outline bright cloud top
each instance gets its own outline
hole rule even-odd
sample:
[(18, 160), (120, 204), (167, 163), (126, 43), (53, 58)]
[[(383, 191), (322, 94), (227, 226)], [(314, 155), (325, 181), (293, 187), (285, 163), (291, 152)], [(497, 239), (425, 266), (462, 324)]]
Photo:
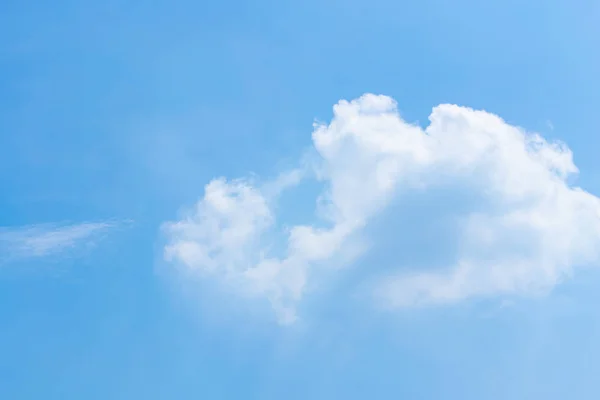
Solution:
[(108, 230), (116, 226), (116, 223), (106, 222), (98, 222), (96, 223), (86, 223), (66, 225), (51, 224), (31, 225), (22, 227), (0, 228), (0, 248), (4, 256), (9, 259), (19, 259), (40, 257), (61, 254), (74, 249), (79, 246), (92, 244), (103, 234)]
[[(343, 101), (334, 106), (334, 116), (330, 124), (316, 124), (312, 136), (318, 160), (311, 166), (315, 176), (324, 183), (325, 189), (317, 201), (317, 214), (314, 225), (294, 226), (287, 231), (287, 246), (281, 258), (269, 252), (269, 241), (275, 224), (274, 205), (276, 194), (299, 181), (300, 174), (284, 174), (274, 182), (259, 187), (246, 180), (215, 179), (206, 186), (204, 196), (182, 220), (165, 224), (164, 228), (169, 241), (165, 249), (165, 257), (193, 270), (218, 277), (245, 294), (268, 297), (282, 324), (295, 321), (295, 307), (306, 290), (308, 280), (332, 264), (351, 263), (367, 248), (360, 239), (370, 221), (388, 207), (393, 199), (412, 190), (424, 190), (442, 185), (465, 185), (484, 198), (487, 207), (467, 214), (455, 233), (459, 239), (458, 259), (448, 260), (448, 268), (381, 277), (374, 293), (389, 308), (450, 303), (468, 298), (504, 294), (528, 294), (548, 290), (570, 273), (573, 267), (588, 265), (598, 260), (600, 250), (600, 199), (567, 183), (568, 176), (577, 173), (571, 152), (564, 144), (547, 142), (540, 135), (527, 133), (486, 112), (445, 104), (433, 108), (426, 130), (405, 122), (398, 113), (395, 101), (389, 97), (367, 94), (351, 102)], [(398, 230), (412, 227), (391, 227)]]

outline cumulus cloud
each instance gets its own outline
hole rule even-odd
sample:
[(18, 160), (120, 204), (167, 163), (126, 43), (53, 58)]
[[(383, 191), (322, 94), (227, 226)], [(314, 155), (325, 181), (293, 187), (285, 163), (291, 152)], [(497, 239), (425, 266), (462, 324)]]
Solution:
[(116, 222), (97, 222), (65, 225), (55, 224), (46, 224), (15, 227), (0, 227), (0, 249), (4, 259), (13, 260), (42, 257), (59, 254), (63, 254), (80, 246), (93, 244), (100, 236), (116, 226)]
[[(569, 177), (578, 172), (571, 152), (565, 144), (547, 141), (539, 135), (508, 124), (494, 114), (448, 104), (435, 106), (425, 129), (405, 121), (399, 115), (395, 101), (391, 97), (368, 94), (352, 101), (343, 100), (334, 106), (334, 118), (327, 124), (315, 124), (312, 136), (316, 159), (309, 173), (295, 171), (259, 186), (247, 180), (216, 179), (206, 186), (204, 196), (182, 220), (165, 224), (164, 228), (168, 239), (165, 255), (168, 260), (179, 262), (187, 268), (220, 278), (246, 295), (263, 296), (269, 299), (281, 322), (290, 323), (296, 319), (295, 307), (304, 294), (310, 277), (333, 264), (352, 263), (369, 248), (362, 239), (369, 223), (388, 208), (393, 200), (413, 191), (453, 185), (478, 193), (485, 205), (464, 215), (455, 232), (458, 241), (457, 256), (442, 269), (414, 270), (380, 278), (373, 294), (389, 308), (452, 303), (469, 298), (505, 294), (530, 294), (548, 290), (570, 274), (573, 267), (591, 265), (600, 257), (600, 199), (568, 183)], [(270, 245), (276, 227), (274, 205), (278, 194), (308, 175), (323, 182), (323, 191), (317, 200), (317, 213), (313, 224), (292, 226), (284, 232), (287, 244), (282, 252), (273, 251)], [(391, 227), (398, 230), (413, 229), (405, 226)]]

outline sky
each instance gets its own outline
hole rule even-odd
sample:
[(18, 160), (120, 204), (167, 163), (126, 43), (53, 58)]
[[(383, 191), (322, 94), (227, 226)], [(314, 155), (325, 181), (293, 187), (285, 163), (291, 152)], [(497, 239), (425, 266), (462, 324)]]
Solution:
[(578, 399), (597, 399), (600, 393), (600, 178), (598, 112), (600, 105), (600, 3), (591, 0), (473, 1), (223, 1), (7, 1), (0, 3), (0, 398), (5, 399)]

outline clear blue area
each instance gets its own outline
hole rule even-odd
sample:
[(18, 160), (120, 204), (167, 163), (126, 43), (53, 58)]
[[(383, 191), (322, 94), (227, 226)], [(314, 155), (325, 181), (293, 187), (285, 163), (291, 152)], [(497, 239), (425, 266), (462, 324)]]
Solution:
[(581, 272), (546, 298), (508, 307), (465, 304), (455, 307), (385, 316), (370, 314), (367, 303), (360, 310), (309, 300), (304, 311), (310, 312), (308, 328), (282, 328), (265, 319), (239, 318), (217, 304), (192, 305), (177, 295), (155, 266), (160, 250), (159, 225), (201, 196), (204, 183), (217, 176), (272, 175), (295, 161), (309, 145), (313, 119), (329, 120), (333, 103), (369, 92), (394, 96), (405, 119), (425, 124), (432, 106), (446, 102), (486, 109), (513, 123), (568, 142), (581, 172), (576, 183), (593, 193), (600, 194), (598, 111), (600, 107), (600, 3), (591, 0), (421, 1), (170, 1), (4, 1), (0, 5), (0, 227), (52, 222), (133, 219), (132, 227), (118, 231), (83, 258), (37, 259), (0, 267), (0, 399), (582, 399), (600, 399), (600, 277), (594, 272)]

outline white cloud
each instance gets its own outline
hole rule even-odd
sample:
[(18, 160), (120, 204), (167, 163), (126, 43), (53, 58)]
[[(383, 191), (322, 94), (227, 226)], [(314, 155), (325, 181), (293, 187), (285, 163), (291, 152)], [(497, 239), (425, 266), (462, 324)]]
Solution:
[(8, 227), (0, 228), (0, 248), (3, 258), (10, 260), (41, 257), (64, 253), (79, 246), (92, 243), (108, 230), (116, 226), (115, 222), (100, 222), (96, 223), (86, 223), (67, 225), (51, 224), (33, 225), (17, 227)]
[[(340, 101), (334, 108), (334, 117), (329, 124), (315, 125), (312, 138), (318, 157), (313, 170), (326, 187), (318, 201), (318, 222), (327, 228), (311, 225), (291, 227), (287, 233), (287, 247), (282, 257), (275, 257), (269, 252), (268, 233), (274, 230), (274, 195), (298, 182), (302, 173), (284, 174), (272, 183), (257, 188), (247, 181), (215, 180), (206, 186), (204, 196), (193, 211), (181, 221), (164, 225), (170, 243), (166, 248), (166, 258), (178, 261), (190, 268), (217, 275), (245, 293), (268, 297), (282, 322), (289, 323), (295, 319), (295, 306), (304, 294), (309, 277), (332, 263), (349, 262), (369, 248), (360, 240), (365, 227), (396, 198), (410, 191), (452, 185), (468, 188), (483, 197), (487, 207), (464, 215), (464, 223), (456, 227), (459, 240), (458, 257), (449, 261), (446, 269), (426, 272), (415, 270), (411, 273), (382, 278), (374, 294), (389, 307), (450, 303), (476, 296), (535, 293), (549, 289), (570, 273), (573, 267), (596, 262), (600, 255), (600, 199), (567, 183), (568, 177), (578, 172), (572, 160), (572, 153), (564, 144), (547, 142), (540, 135), (528, 133), (487, 112), (446, 104), (433, 108), (426, 130), (406, 122), (398, 114), (395, 101), (389, 97), (367, 94), (353, 101)], [(398, 230), (415, 228), (399, 226)]]

